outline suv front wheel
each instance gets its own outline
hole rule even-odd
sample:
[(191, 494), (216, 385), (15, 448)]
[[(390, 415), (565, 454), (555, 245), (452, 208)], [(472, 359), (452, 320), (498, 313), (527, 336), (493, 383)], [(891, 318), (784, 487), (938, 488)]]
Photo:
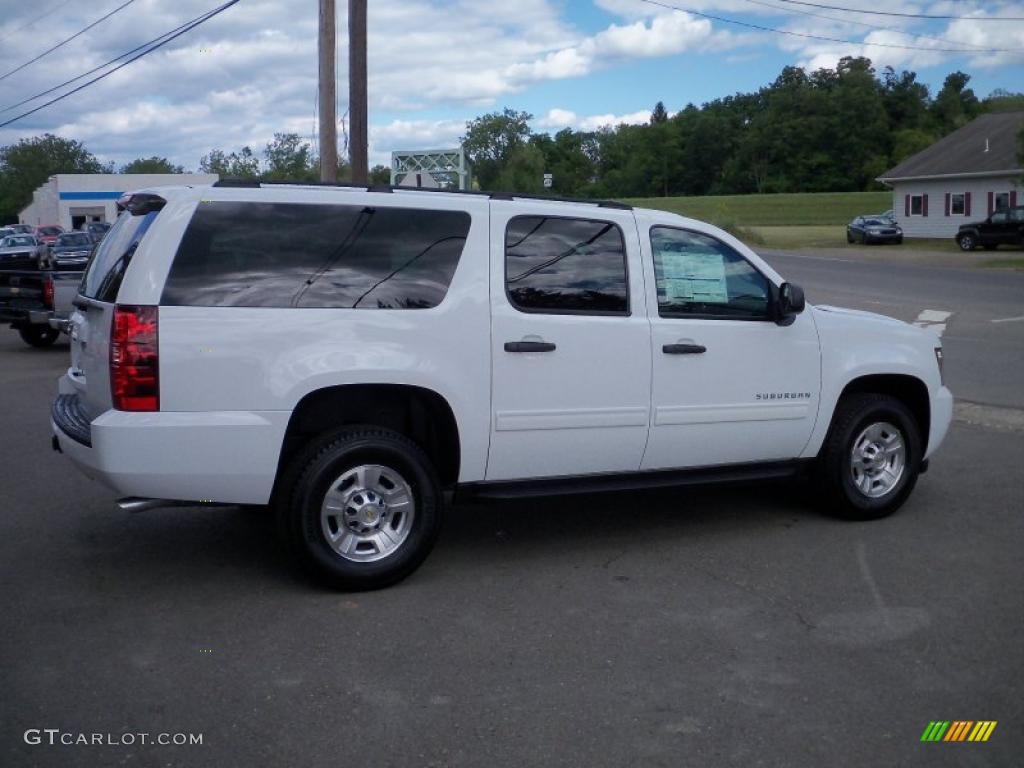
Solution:
[(900, 400), (884, 394), (854, 394), (842, 398), (837, 407), (833, 422), (819, 458), (819, 478), (822, 482), (823, 500), (827, 512), (850, 519), (865, 520), (880, 518), (895, 512), (911, 493), (918, 475), (922, 453), (920, 431), (914, 416)]
[(960, 248), (964, 251), (970, 251), (974, 249), (977, 244), (975, 238), (972, 234), (967, 233), (959, 236), (957, 240)]
[(385, 587), (404, 578), (422, 563), (436, 540), (442, 516), (443, 496), (431, 461), (417, 445), (399, 433), (373, 426), (349, 427), (317, 440), (292, 463), (278, 511), (282, 533), (293, 554), (315, 576), (336, 589), (363, 590)]

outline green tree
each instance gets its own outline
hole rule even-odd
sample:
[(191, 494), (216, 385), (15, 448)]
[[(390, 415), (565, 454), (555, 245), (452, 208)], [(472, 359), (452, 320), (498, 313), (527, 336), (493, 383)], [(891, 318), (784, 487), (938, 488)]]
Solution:
[(262, 178), (273, 180), (313, 181), (319, 179), (319, 167), (314, 161), (309, 143), (304, 142), (297, 133), (275, 133), (272, 141), (267, 144), (264, 153), (266, 168)]
[(658, 100), (653, 110), (650, 119), (651, 125), (664, 123), (668, 121), (669, 116), (663, 102)]
[(865, 190), (878, 186), (874, 179), (888, 168), (890, 134), (889, 117), (885, 107), (882, 87), (876, 78), (870, 60), (860, 57), (845, 57), (837, 64), (835, 85), (828, 94), (832, 122), (826, 144), (830, 157), (828, 175), (823, 178), (822, 188), (826, 190), (842, 191), (846, 189)]
[(31, 202), (34, 190), (46, 182), (51, 175), (62, 173), (101, 173), (106, 169), (80, 142), (48, 134), (42, 136), (19, 140), (17, 144), (0, 148), (0, 220), (15, 220), (19, 212)]
[(1008, 91), (1004, 89), (995, 89), (982, 103), (982, 109), (986, 112), (1024, 111), (1024, 93), (1016, 93)]
[(890, 159), (891, 166), (897, 165), (913, 155), (925, 149), (935, 142), (935, 136), (922, 130), (904, 129), (894, 132), (892, 139), (893, 141)]
[[(461, 138), (461, 142), (469, 159), (473, 165), (474, 175), (482, 189), (494, 189), (511, 159), (513, 151), (527, 142), (531, 134), (529, 123), (533, 116), (528, 113), (505, 108), (502, 112), (489, 113), (466, 123), (466, 135)], [(525, 155), (520, 157), (521, 161), (530, 155)]]
[(223, 178), (234, 178), (255, 179), (260, 176), (260, 164), (259, 159), (250, 147), (246, 146), (237, 152), (233, 152), (227, 155), (221, 150), (215, 149), (200, 159), (199, 166), (200, 173), (213, 173), (218, 174)]
[(543, 152), (537, 147), (531, 144), (517, 144), (507, 153), (505, 162), (500, 172), (493, 188), (499, 191), (515, 192), (536, 194), (544, 191), (543, 182), (543, 175), (545, 171), (545, 161)]
[(198, 166), (200, 173), (218, 174), (222, 177), (227, 176), (227, 158), (223, 151), (218, 149), (215, 149), (200, 158)]
[(598, 148), (595, 136), (592, 132), (574, 131), (568, 127), (556, 133), (554, 137), (547, 134), (536, 134), (530, 138), (530, 144), (538, 148), (544, 154), (544, 172), (552, 173), (553, 179), (552, 192), (569, 196), (585, 196), (590, 194), (596, 172), (596, 160), (598, 156)]
[(931, 112), (941, 135), (950, 133), (981, 114), (981, 106), (973, 90), (966, 87), (970, 80), (970, 75), (957, 71), (948, 75), (932, 106)]
[(883, 71), (882, 81), (883, 93), (883, 102), (891, 124), (894, 129), (905, 130), (924, 129), (928, 123), (929, 90), (927, 86), (918, 82), (916, 73), (904, 70), (898, 75), (892, 67), (886, 67)]
[(168, 159), (163, 157), (152, 156), (147, 158), (138, 158), (122, 166), (119, 172), (123, 174), (179, 174), (184, 172), (184, 167), (172, 164)]
[(389, 166), (379, 164), (372, 167), (369, 171), (369, 183), (372, 185), (389, 185), (391, 180), (391, 174)]

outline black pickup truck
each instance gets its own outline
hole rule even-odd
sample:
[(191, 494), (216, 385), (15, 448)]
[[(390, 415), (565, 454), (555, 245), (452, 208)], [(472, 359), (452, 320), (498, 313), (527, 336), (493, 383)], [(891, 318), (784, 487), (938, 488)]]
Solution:
[(44, 347), (52, 345), (59, 337), (64, 325), (72, 310), (72, 306), (83, 274), (82, 270), (56, 269), (8, 269), (0, 265), (0, 323), (9, 323), (12, 328), (18, 331), (23, 341), (33, 347)]

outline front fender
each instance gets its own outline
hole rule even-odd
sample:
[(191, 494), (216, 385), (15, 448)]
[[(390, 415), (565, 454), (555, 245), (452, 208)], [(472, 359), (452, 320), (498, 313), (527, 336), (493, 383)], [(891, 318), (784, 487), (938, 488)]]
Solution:
[(942, 345), (940, 339), (931, 331), (915, 327), (901, 321), (871, 313), (815, 307), (814, 311), (821, 341), (822, 382), (819, 415), (809, 440), (801, 456), (808, 459), (817, 456), (824, 441), (841, 395), (850, 385), (867, 376), (892, 375), (913, 377), (927, 388), (930, 414), (943, 389), (934, 350)]

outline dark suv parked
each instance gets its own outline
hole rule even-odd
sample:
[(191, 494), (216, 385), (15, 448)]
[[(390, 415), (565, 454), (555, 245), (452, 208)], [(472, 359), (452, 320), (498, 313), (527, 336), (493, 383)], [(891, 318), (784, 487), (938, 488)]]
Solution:
[(52, 266), (58, 269), (84, 269), (88, 260), (94, 244), (93, 240), (87, 232), (71, 232), (58, 235), (55, 243), (50, 250)]
[(1018, 245), (1024, 246), (1024, 206), (1018, 206), (1013, 208), (996, 211), (983, 221), (961, 225), (955, 239), (962, 250), (969, 251), (980, 245), (989, 251), (1001, 244)]

